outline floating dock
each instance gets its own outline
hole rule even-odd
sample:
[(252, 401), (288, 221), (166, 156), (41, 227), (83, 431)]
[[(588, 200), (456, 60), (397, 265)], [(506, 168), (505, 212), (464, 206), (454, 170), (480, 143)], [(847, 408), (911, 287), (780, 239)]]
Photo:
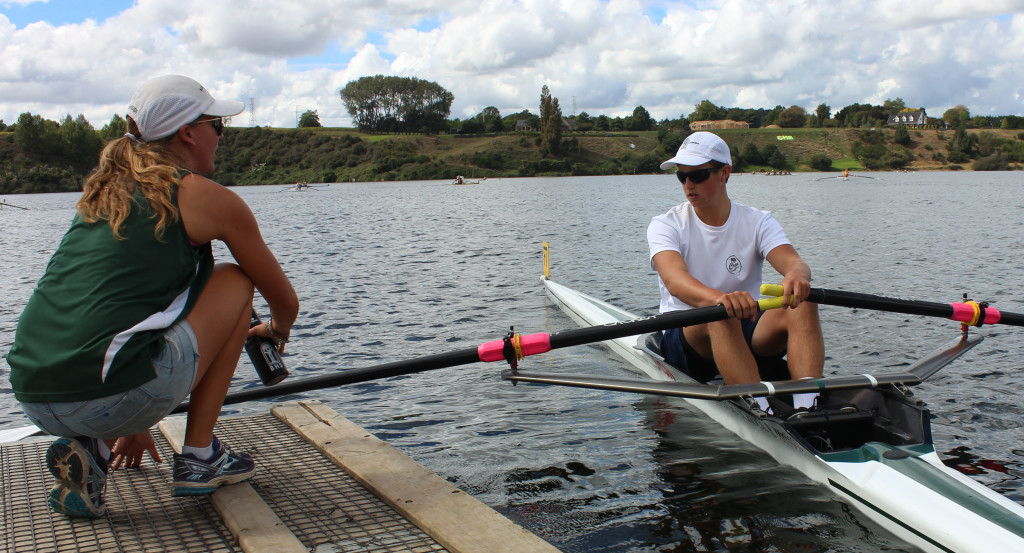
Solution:
[(556, 553), (556, 549), (316, 400), (277, 405), (267, 414), (220, 419), (215, 433), (236, 450), (250, 452), (259, 470), (250, 481), (221, 488), (209, 497), (172, 497), (171, 492), (172, 453), (179, 450), (184, 436), (184, 417), (163, 420), (154, 436), (163, 464), (146, 459), (142, 468), (111, 471), (106, 487), (107, 515), (98, 519), (73, 519), (52, 512), (45, 499), (54, 479), (43, 463), (49, 439), (0, 446), (0, 505), (2, 524), (0, 551), (11, 552), (226, 552), (271, 553), (399, 552)]

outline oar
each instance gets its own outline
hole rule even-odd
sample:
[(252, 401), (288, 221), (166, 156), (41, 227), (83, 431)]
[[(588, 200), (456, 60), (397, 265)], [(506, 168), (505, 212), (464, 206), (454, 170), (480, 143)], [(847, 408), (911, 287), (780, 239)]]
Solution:
[(853, 174), (845, 176), (841, 175), (817, 178), (816, 181), (844, 178), (854, 177), (871, 179), (875, 179), (875, 177), (859, 175), (851, 175)]
[(904, 371), (898, 373), (871, 375), (867, 374), (806, 379), (727, 385), (702, 384), (693, 382), (655, 381), (604, 377), (600, 376), (533, 373), (505, 370), (500, 374), (504, 380), (594, 389), (719, 401), (743, 397), (762, 397), (784, 394), (820, 392), (833, 390), (875, 388), (888, 385), (912, 385), (920, 383), (982, 341), (984, 337), (978, 336), (969, 339), (957, 338), (915, 363)]
[[(723, 305), (667, 313), (624, 322), (567, 330), (550, 334), (540, 333), (522, 336), (511, 333), (505, 339), (488, 342), (477, 347), (345, 371), (338, 373), (300, 379), (275, 385), (271, 387), (255, 388), (230, 394), (225, 398), (224, 405), (362, 382), (479, 362), (489, 362), (507, 360), (514, 366), (518, 359), (560, 348), (592, 343), (667, 329), (701, 324), (727, 319), (729, 314)], [(759, 309), (766, 310), (783, 306), (782, 298), (758, 299)], [(188, 410), (188, 404), (184, 403), (175, 408), (174, 414)]]
[[(1024, 327), (1024, 314), (1002, 312), (987, 305), (969, 301), (964, 303), (944, 303), (899, 299), (868, 294), (818, 288), (812, 288), (808, 300), (816, 303), (839, 306), (935, 317), (949, 319), (973, 326), (980, 326), (984, 324), (1004, 324)], [(781, 285), (762, 284), (761, 293), (770, 296), (779, 296), (784, 292)]]

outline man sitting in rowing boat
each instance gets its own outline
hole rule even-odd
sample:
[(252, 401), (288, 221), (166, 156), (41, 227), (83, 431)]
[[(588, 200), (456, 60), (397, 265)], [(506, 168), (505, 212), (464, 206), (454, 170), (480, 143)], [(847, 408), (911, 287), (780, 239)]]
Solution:
[[(729, 385), (772, 379), (771, 375), (758, 372), (772, 359), (787, 355), (791, 378), (818, 378), (823, 374), (824, 346), (816, 304), (804, 301), (810, 293), (811, 270), (788, 240), (779, 223), (768, 213), (731, 201), (725, 188), (733, 165), (728, 145), (714, 133), (698, 132), (687, 137), (674, 157), (662, 163), (661, 169), (677, 168), (676, 176), (683, 186), (687, 201), (652, 219), (647, 232), (652, 266), (658, 273), (661, 296), (660, 311), (665, 312), (722, 304), (729, 313), (730, 319), (665, 332), (661, 347), (666, 360), (702, 383), (720, 374)], [(784, 297), (789, 308), (759, 312), (757, 301), (765, 258), (783, 277)], [(817, 394), (794, 395), (794, 408), (811, 408)], [(757, 398), (762, 410), (769, 406), (763, 398)]]

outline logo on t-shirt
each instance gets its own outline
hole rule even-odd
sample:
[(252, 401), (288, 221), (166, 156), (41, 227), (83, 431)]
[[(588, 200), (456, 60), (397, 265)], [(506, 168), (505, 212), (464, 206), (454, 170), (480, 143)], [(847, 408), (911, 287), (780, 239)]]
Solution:
[(726, 270), (731, 274), (735, 275), (740, 273), (742, 269), (742, 263), (736, 255), (730, 255), (726, 261)]

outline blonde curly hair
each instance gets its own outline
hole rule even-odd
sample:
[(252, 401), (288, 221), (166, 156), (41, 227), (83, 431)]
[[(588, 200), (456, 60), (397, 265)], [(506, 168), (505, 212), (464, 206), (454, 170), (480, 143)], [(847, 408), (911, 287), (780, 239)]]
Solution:
[[(156, 221), (154, 232), (157, 239), (161, 240), (167, 227), (177, 222), (180, 216), (172, 197), (172, 191), (180, 181), (180, 169), (178, 157), (172, 151), (168, 145), (173, 136), (153, 142), (138, 142), (134, 137), (124, 136), (110, 141), (103, 149), (98, 166), (87, 178), (83, 187), (83, 194), (76, 204), (76, 209), (86, 223), (93, 223), (103, 220), (108, 222), (116, 239), (124, 240), (120, 230), (131, 210), (136, 185), (148, 201)], [(128, 132), (135, 136), (140, 135), (137, 126), (131, 117), (127, 117)]]

